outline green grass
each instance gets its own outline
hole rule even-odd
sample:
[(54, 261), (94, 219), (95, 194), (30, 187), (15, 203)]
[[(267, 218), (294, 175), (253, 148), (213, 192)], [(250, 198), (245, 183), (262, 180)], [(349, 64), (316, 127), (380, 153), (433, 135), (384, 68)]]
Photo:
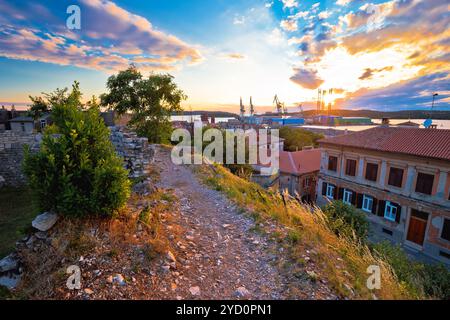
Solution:
[(39, 212), (36, 200), (29, 188), (24, 187), (22, 188), (4, 188), (0, 189), (0, 258), (5, 256), (13, 251), (16, 241), (23, 237), (31, 226), (31, 222)]

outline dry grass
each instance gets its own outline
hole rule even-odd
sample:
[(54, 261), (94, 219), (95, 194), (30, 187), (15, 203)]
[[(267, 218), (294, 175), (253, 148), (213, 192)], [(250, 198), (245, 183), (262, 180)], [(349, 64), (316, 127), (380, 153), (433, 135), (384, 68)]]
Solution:
[[(136, 270), (141, 267), (134, 260), (136, 254), (141, 249), (149, 262), (168, 251), (167, 236), (161, 228), (162, 221), (161, 217), (170, 209), (171, 204), (168, 200), (174, 201), (173, 196), (165, 190), (159, 190), (147, 196), (132, 195), (127, 204), (119, 213), (115, 219), (75, 219), (61, 218), (51, 232), (50, 236), (51, 242), (36, 241), (40, 244), (30, 249), (24, 245), (18, 251), (25, 269), (21, 285), (15, 293), (14, 298), (39, 299), (48, 299), (65, 297), (65, 283), (67, 279), (66, 269), (70, 264), (78, 265), (80, 257), (95, 257), (100, 260), (107, 260), (114, 264), (120, 261), (121, 265), (130, 264), (136, 264)], [(141, 219), (146, 214), (146, 220)]]
[[(290, 249), (292, 260), (302, 265), (302, 255), (306, 250), (310, 250), (319, 269), (317, 272), (329, 282), (336, 293), (343, 297), (358, 299), (406, 299), (421, 298), (409, 292), (397, 281), (396, 277), (389, 264), (373, 255), (367, 246), (350, 239), (339, 237), (328, 228), (324, 215), (320, 209), (315, 207), (307, 207), (288, 197), (267, 191), (255, 184), (235, 176), (221, 166), (208, 167), (204, 166), (198, 172), (207, 184), (224, 193), (241, 207), (248, 211), (257, 223), (269, 219), (273, 219), (290, 230), (285, 239), (280, 239), (281, 233), (269, 235), (271, 237), (277, 239)], [(372, 291), (367, 288), (366, 283), (368, 277), (367, 268), (371, 265), (378, 265), (381, 270), (381, 289)]]

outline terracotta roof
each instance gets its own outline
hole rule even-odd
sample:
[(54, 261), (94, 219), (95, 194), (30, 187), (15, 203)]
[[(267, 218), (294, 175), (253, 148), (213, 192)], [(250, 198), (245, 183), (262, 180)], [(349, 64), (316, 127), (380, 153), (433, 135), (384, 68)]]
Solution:
[(291, 152), (281, 151), (280, 154), (279, 161), (280, 171), (283, 173), (287, 173), (299, 175), (316, 171), (320, 171), (321, 153), (320, 149), (312, 149), (310, 150), (306, 150), (295, 152)]
[(375, 128), (319, 140), (319, 143), (354, 147), (385, 152), (389, 152), (406, 154), (423, 157), (439, 159), (450, 160), (450, 129), (425, 129), (410, 127), (393, 127), (381, 126)]

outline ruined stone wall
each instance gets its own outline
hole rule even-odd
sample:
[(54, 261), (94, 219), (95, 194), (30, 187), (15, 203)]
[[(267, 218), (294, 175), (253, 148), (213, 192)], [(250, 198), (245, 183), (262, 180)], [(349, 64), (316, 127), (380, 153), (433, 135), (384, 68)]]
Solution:
[(25, 145), (29, 145), (34, 150), (38, 150), (41, 139), (41, 134), (20, 133), (8, 130), (0, 133), (0, 181), (3, 181), (3, 184), (7, 186), (20, 186), (26, 184), (26, 179), (22, 171), (22, 163), (24, 155), (23, 149)]
[[(29, 145), (33, 151), (39, 150), (40, 143), (42, 138), (41, 134), (20, 133), (7, 130), (0, 133), (0, 188), (4, 185), (17, 187), (26, 184), (26, 178), (22, 172), (22, 164), (24, 156), (23, 149), (25, 145)], [(154, 150), (149, 144), (147, 139), (139, 137), (135, 133), (128, 130), (124, 127), (110, 127), (111, 133), (110, 138), (118, 154), (124, 158), (124, 165), (130, 172), (129, 178), (138, 178), (148, 175), (147, 165), (153, 160)]]
[(154, 154), (154, 150), (151, 145), (149, 145), (147, 138), (138, 137), (136, 133), (128, 130), (126, 127), (119, 126), (115, 127), (110, 127), (111, 134), (110, 138), (118, 154), (124, 158), (124, 167), (130, 171), (129, 177), (134, 178), (145, 177), (148, 173), (148, 166), (153, 160)]

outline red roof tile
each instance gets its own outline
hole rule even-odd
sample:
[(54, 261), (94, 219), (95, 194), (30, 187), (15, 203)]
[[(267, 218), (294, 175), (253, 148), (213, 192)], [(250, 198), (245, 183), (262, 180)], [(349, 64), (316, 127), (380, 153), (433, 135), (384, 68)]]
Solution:
[(342, 146), (347, 146), (379, 151), (399, 153), (423, 157), (447, 160), (450, 160), (450, 130), (446, 129), (429, 129), (398, 127), (385, 127), (381, 126), (375, 128), (319, 140), (320, 144), (328, 144)]
[(288, 152), (282, 151), (280, 152), (279, 161), (280, 171), (283, 173), (287, 173), (299, 175), (316, 171), (320, 171), (321, 153), (320, 149), (313, 149), (311, 150), (306, 150), (295, 152)]

